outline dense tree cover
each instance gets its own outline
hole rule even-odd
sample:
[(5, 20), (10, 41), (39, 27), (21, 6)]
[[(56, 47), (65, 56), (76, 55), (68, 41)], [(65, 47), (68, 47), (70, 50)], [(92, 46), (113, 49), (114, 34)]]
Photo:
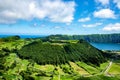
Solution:
[[(120, 34), (93, 34), (91, 35), (52, 35), (45, 38), (48, 40), (76, 40), (83, 39), (89, 42), (98, 42), (111, 43), (120, 43)], [(44, 38), (44, 40), (45, 40), (45, 39)]]
[(9, 54), (9, 53), (2, 50), (0, 50), (0, 75), (2, 75), (4, 71), (5, 67), (3, 64), (4, 64), (5, 60), (5, 56)]
[(67, 63), (67, 62), (71, 61), (75, 62), (73, 61), (83, 61), (87, 63), (91, 63), (99, 66), (99, 64), (105, 61), (104, 57), (102, 56), (102, 52), (101, 52), (92, 46), (88, 43), (82, 40), (81, 40), (76, 43), (66, 43), (63, 45), (54, 45), (51, 43), (44, 43), (40, 41), (41, 42), (36, 41), (38, 42), (34, 42), (29, 44), (25, 46), (21, 49), (18, 51), (18, 55), (22, 58), (32, 59), (36, 62), (40, 64), (54, 64), (54, 65)]

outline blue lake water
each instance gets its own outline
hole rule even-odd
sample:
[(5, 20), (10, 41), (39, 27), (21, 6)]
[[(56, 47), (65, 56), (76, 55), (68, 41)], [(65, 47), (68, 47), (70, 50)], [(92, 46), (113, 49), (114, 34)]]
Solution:
[(120, 50), (120, 44), (114, 43), (89, 43), (92, 45), (97, 48), (101, 50)]

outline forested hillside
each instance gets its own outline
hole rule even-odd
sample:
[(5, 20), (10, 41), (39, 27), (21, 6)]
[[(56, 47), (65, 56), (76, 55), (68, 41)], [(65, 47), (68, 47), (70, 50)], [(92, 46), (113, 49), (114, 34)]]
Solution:
[(91, 63), (96, 65), (99, 66), (100, 64), (101, 63), (105, 61), (104, 57), (102, 56), (102, 52), (101, 52), (95, 48), (85, 41), (81, 40), (77, 41), (79, 42), (74, 43), (62, 41), (60, 42), (59, 40), (59, 43), (54, 41), (55, 42), (50, 43), (50, 42), (45, 43), (44, 41), (44, 43), (40, 41), (38, 42), (34, 42), (29, 44), (25, 46), (19, 50), (18, 55), (22, 58), (31, 59), (38, 63), (39, 64), (53, 64), (55, 65), (68, 63), (70, 61), (74, 61), (72, 62), (78, 61), (82, 61), (87, 63)]
[(106, 43), (120, 43), (120, 34), (94, 34), (90, 35), (52, 35), (47, 37), (46, 39), (51, 40), (76, 40), (83, 39), (89, 42), (93, 42)]

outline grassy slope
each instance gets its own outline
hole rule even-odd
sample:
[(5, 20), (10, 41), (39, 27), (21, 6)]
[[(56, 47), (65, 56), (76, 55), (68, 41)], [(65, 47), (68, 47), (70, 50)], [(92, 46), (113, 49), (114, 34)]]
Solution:
[(107, 72), (110, 74), (120, 74), (120, 63), (113, 63), (109, 71)]
[(95, 74), (100, 72), (97, 68), (87, 64), (83, 62), (76, 62), (76, 64), (84, 69), (89, 73), (91, 74)]
[(85, 70), (73, 62), (69, 62), (70, 65), (74, 70), (77, 74), (84, 75), (89, 75), (89, 73)]

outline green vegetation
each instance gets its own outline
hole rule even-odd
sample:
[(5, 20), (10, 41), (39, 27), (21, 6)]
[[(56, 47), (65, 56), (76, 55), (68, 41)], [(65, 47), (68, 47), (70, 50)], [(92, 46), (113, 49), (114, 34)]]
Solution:
[(91, 74), (95, 74), (100, 73), (100, 70), (93, 66), (87, 64), (83, 62), (76, 62), (77, 65), (84, 69), (89, 73)]
[[(120, 75), (119, 67), (120, 63), (119, 56), (119, 52), (115, 53), (103, 51), (105, 52), (103, 52), (95, 48), (85, 41), (83, 40), (52, 40), (44, 42), (43, 42), (39, 39), (12, 39), (14, 40), (2, 41), (0, 43), (0, 80), (120, 80), (119, 74)], [(107, 73), (107, 74), (104, 73), (110, 62), (109, 60), (111, 60), (114, 59), (113, 63)]]
[(113, 63), (109, 71), (108, 70), (108, 74), (120, 74), (120, 63)]
[[(120, 34), (119, 33), (117, 34), (99, 34), (85, 35), (52, 35), (47, 37), (46, 40), (78, 40), (82, 39), (87, 41), (90, 42), (97, 42), (104, 43), (102, 42), (107, 43), (120, 43)], [(45, 40), (45, 39), (44, 38), (44, 40)]]
[[(104, 57), (102, 56), (102, 52), (101, 52), (92, 46), (90, 45), (86, 42), (82, 40), (81, 40), (76, 43), (70, 43), (72, 42), (68, 43), (64, 42), (64, 45), (53, 45), (52, 43), (44, 43), (40, 41), (36, 42), (33, 42), (27, 45), (26, 45), (19, 50), (18, 55), (22, 58), (31, 59), (40, 64), (53, 64), (55, 65), (68, 63), (70, 61), (74, 61), (72, 62), (78, 61), (82, 61), (87, 63), (91, 63), (96, 65), (99, 66), (100, 64), (101, 63), (105, 61)], [(53, 43), (55, 44), (55, 42)]]
[(76, 64), (72, 62), (69, 62), (71, 67), (72, 67), (75, 73), (83, 75), (89, 75), (89, 73), (84, 69), (80, 67)]
[(120, 76), (111, 77), (102, 75), (98, 75), (98, 76), (85, 77), (82, 76), (75, 80), (120, 80)]
[(1, 38), (0, 37), (0, 42), (10, 42), (15, 41), (20, 39), (20, 37), (18, 36), (9, 36), (11, 37)]
[(101, 74), (104, 74), (106, 69), (107, 69), (110, 62), (111, 61), (107, 61), (107, 62), (100, 64)]

